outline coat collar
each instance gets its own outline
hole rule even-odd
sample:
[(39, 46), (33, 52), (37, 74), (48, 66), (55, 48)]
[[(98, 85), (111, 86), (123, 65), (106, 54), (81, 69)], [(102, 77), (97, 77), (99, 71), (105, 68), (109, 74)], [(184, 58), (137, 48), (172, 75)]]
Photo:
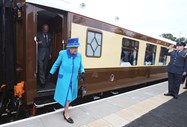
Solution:
[(66, 50), (68, 57), (69, 58), (73, 57), (73, 58), (77, 57), (77, 53), (75, 54), (71, 54), (69, 49)]

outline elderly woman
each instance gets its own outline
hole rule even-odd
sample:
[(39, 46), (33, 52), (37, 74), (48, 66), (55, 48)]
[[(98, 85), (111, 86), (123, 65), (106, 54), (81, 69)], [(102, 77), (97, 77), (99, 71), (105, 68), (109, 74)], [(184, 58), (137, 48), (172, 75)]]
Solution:
[(67, 50), (63, 50), (59, 52), (59, 55), (57, 59), (53, 65), (50, 71), (50, 75), (53, 75), (59, 66), (58, 80), (57, 81), (56, 88), (54, 96), (55, 101), (56, 101), (64, 107), (64, 113), (63, 111), (64, 118), (67, 122), (72, 123), (74, 123), (73, 119), (69, 116), (68, 108), (70, 103), (77, 98), (78, 90), (78, 73), (80, 70), (80, 75), (82, 80), (84, 81), (84, 68), (82, 64), (82, 57), (80, 53), (78, 52), (78, 48), (80, 45), (78, 41), (78, 38), (72, 38), (68, 40), (67, 46)]

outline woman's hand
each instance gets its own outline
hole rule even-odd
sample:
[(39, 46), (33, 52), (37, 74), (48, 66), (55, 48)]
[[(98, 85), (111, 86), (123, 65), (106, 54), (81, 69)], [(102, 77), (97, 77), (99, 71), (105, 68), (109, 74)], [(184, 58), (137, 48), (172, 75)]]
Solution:
[(84, 72), (80, 74), (80, 79), (81, 83), (84, 83), (85, 81), (85, 73)]
[(47, 75), (47, 80), (50, 81), (51, 81), (52, 75), (50, 72), (48, 76)]

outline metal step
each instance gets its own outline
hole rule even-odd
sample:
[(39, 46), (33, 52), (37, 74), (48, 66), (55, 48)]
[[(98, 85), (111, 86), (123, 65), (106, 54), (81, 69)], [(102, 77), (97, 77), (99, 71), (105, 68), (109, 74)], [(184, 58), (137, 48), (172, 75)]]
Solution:
[(55, 89), (47, 89), (45, 90), (41, 90), (37, 91), (37, 95), (36, 98), (38, 98), (50, 96), (54, 96)]
[(37, 99), (34, 103), (35, 108), (39, 108), (51, 105), (58, 103), (54, 101), (53, 98), (49, 97), (50, 98), (43, 98)]

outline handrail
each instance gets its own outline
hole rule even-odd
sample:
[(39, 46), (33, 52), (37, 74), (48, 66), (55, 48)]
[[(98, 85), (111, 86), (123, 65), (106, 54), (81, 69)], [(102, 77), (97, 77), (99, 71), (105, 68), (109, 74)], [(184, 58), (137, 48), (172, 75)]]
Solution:
[(37, 77), (38, 69), (38, 44), (37, 37), (35, 35), (34, 40), (36, 44), (36, 61), (35, 65), (36, 63), (36, 68), (35, 73), (35, 75), (34, 73), (35, 77)]

